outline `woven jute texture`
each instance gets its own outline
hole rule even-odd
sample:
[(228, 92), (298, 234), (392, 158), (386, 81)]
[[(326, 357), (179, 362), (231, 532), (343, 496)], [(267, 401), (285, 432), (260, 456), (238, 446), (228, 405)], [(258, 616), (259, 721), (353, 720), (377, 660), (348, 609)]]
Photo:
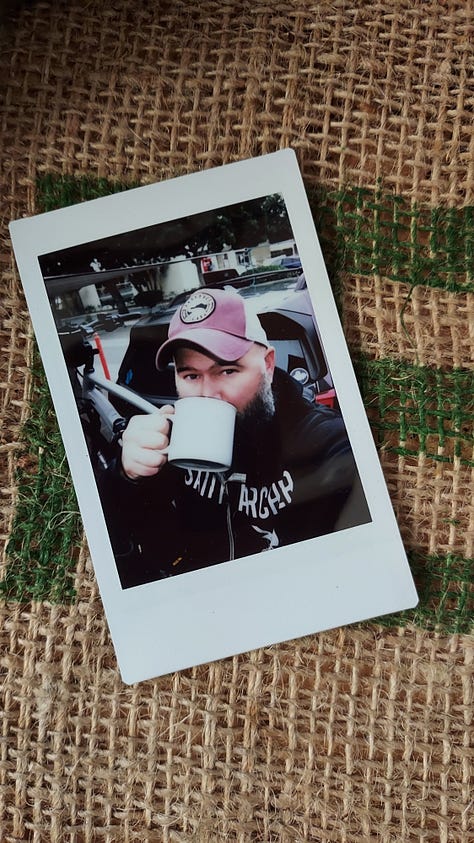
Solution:
[[(0, 336), (2, 573), (0, 579), (0, 841), (69, 841), (310, 841), (346, 843), (467, 843), (472, 840), (473, 596), (473, 374), (474, 242), (474, 4), (469, 0), (376, 2), (181, 0), (50, 0), (10, 4), (0, 23), (0, 150), (2, 313)], [(128, 688), (121, 683), (80, 523), (7, 232), (8, 220), (84, 199), (288, 147), (296, 149), (385, 476), (420, 592), (420, 606), (413, 612), (270, 647)]]

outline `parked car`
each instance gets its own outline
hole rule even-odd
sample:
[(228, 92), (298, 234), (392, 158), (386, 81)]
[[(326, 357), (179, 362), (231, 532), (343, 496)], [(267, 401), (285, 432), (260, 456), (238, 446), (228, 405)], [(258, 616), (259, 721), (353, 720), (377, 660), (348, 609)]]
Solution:
[(280, 255), (267, 259), (264, 263), (264, 265), (278, 267), (282, 269), (292, 270), (292, 271), (296, 270), (301, 271), (302, 267), (301, 258), (297, 255)]

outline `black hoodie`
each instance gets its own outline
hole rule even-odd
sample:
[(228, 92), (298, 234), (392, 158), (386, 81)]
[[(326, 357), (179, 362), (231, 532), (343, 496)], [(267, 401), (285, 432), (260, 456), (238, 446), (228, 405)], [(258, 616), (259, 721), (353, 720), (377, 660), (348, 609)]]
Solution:
[(344, 424), (339, 414), (304, 399), (297, 383), (277, 368), (272, 387), (275, 400), (274, 417), (249, 424), (237, 421), (232, 466), (225, 474), (175, 468), (168, 464), (154, 477), (130, 482), (115, 467), (106, 472), (101, 489), (104, 511), (122, 584), (125, 588), (293, 543), (371, 521)]

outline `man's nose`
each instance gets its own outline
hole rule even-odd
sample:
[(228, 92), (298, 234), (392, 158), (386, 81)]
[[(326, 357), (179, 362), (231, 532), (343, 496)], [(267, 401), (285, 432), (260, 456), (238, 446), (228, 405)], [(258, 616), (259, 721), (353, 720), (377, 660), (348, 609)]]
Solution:
[(212, 378), (204, 378), (202, 382), (201, 389), (201, 397), (217, 398), (221, 398), (220, 389), (219, 387)]

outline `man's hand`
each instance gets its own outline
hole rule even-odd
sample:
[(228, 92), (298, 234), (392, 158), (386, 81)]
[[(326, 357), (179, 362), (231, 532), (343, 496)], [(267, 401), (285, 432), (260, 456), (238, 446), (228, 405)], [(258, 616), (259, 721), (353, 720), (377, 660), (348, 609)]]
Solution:
[(159, 472), (167, 460), (167, 454), (162, 452), (169, 444), (170, 423), (168, 419), (174, 412), (174, 408), (170, 405), (166, 405), (150, 415), (138, 415), (131, 418), (122, 436), (122, 468), (127, 477), (133, 480), (143, 477), (153, 476)]

